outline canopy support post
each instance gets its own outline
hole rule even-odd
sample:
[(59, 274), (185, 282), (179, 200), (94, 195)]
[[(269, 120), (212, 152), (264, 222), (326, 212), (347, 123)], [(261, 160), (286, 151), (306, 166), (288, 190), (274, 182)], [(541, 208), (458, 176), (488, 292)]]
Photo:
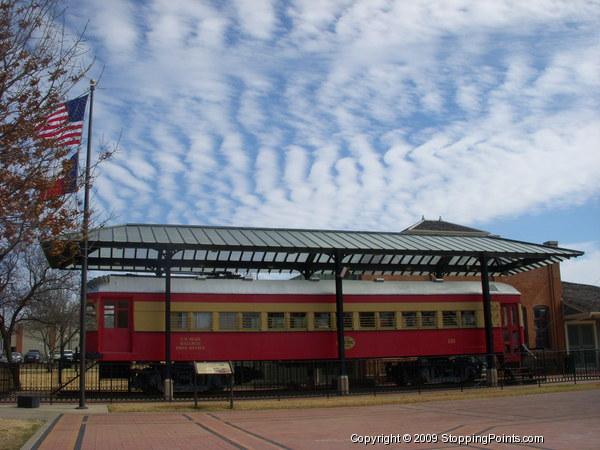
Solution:
[(349, 395), (349, 388), (347, 370), (345, 356), (344, 318), (343, 295), (343, 280), (345, 272), (345, 269), (342, 265), (342, 260), (343, 256), (340, 250), (337, 250), (335, 254), (335, 278), (336, 300), (336, 317), (337, 339), (339, 367), (338, 390), (341, 395)]
[(491, 301), (489, 281), (488, 258), (484, 253), (479, 258), (481, 270), (481, 278), (483, 302), (484, 314), (485, 332), (487, 363), (487, 381), (489, 385), (497, 385), (497, 370), (494, 352), (493, 324), (492, 317)]
[(173, 251), (167, 250), (164, 254), (165, 292), (165, 368), (164, 391), (164, 399), (167, 401), (173, 401), (173, 385), (171, 359), (171, 268)]

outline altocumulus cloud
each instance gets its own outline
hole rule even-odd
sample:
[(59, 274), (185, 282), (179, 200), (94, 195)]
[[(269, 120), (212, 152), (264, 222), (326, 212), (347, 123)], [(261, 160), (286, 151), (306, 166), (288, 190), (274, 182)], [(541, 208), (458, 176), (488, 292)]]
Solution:
[(96, 102), (95, 128), (107, 139), (120, 140), (120, 154), (103, 169), (95, 191), (97, 204), (114, 212), (119, 222), (138, 221), (203, 224), (354, 229), (399, 230), (415, 222), (421, 215), (450, 217), (458, 223), (483, 223), (536, 210), (597, 201), (599, 195), (600, 89), (599, 30), (600, 8), (597, 3), (580, 0), (521, 2), (490, 0), (443, 2), (425, 0), (394, 2), (372, 0), (306, 1), (198, 1), (192, 2), (107, 0), (102, 2), (69, 2), (68, 24), (77, 30), (90, 18), (88, 33), (90, 52), (104, 70)]

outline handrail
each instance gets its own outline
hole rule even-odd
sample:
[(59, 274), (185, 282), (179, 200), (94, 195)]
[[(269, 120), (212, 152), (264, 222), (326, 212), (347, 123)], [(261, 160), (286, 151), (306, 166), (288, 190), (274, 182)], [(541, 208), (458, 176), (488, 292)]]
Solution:
[[(74, 376), (69, 380), (65, 382), (61, 385), (52, 391), (51, 391), (50, 395), (53, 396), (61, 391), (67, 386), (72, 383), (76, 380), (78, 380), (82, 373), (78, 372), (77, 375)], [(86, 364), (86, 368), (85, 372), (87, 372), (92, 368), (97, 365), (98, 365), (98, 361), (92, 361), (92, 363), (90, 364)]]
[(528, 353), (535, 359), (537, 359), (537, 357), (525, 344), (521, 344), (522, 348)]

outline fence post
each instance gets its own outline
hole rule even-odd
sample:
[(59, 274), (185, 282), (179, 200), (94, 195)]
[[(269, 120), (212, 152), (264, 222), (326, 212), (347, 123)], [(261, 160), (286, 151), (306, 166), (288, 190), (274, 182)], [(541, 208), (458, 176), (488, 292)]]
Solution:
[(50, 403), (52, 406), (53, 402), (53, 395), (54, 387), (53, 389), (54, 377), (54, 366), (50, 363), (49, 362), (50, 372)]

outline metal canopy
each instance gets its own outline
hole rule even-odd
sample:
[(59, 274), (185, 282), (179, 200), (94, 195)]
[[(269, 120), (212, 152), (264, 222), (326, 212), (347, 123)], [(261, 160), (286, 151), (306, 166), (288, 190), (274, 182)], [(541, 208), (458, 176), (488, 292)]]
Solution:
[[(307, 278), (318, 273), (335, 274), (335, 258), (339, 255), (345, 268), (352, 274), (395, 274), (399, 275), (432, 274), (439, 277), (447, 275), (479, 275), (481, 257), (485, 255), (490, 275), (509, 275), (544, 266), (582, 255), (581, 251), (565, 249), (550, 245), (542, 245), (516, 241), (480, 233), (464, 233), (374, 232), (257, 228), (138, 224), (128, 224), (92, 230), (89, 234), (89, 247), (88, 266), (90, 270), (164, 273), (166, 259), (170, 260), (171, 273), (209, 274), (214, 272), (259, 273), (299, 273)], [(63, 251), (57, 254), (54, 246), (48, 242), (44, 247), (51, 267), (67, 269), (80, 269), (82, 260), (77, 251)], [(68, 241), (78, 247), (82, 240), (80, 234), (70, 236)]]

